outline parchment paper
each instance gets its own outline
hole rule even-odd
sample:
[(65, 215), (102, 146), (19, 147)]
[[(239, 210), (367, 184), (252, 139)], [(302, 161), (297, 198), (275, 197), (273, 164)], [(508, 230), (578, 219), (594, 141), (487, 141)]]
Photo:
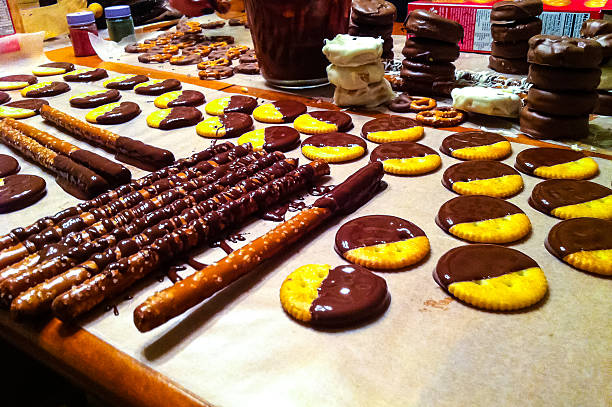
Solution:
[[(442, 171), (459, 161), (441, 154), (443, 166), (433, 173), (416, 177), (384, 176), (389, 187), (348, 217), (335, 219), (276, 258), (182, 316), (149, 333), (140, 334), (132, 324), (132, 310), (153, 292), (171, 284), (154, 274), (111, 303), (117, 306), (117, 317), (103, 305), (80, 321), (85, 329), (139, 361), (161, 373), (216, 406), (385, 406), (526, 405), (609, 406), (612, 389), (610, 299), (612, 280), (577, 271), (555, 259), (542, 245), (549, 230), (558, 220), (535, 211), (527, 203), (530, 192), (539, 179), (524, 175), (525, 191), (508, 200), (523, 209), (534, 224), (531, 236), (512, 246), (537, 260), (548, 278), (549, 293), (541, 303), (523, 312), (501, 313), (481, 311), (452, 300), (430, 277), (441, 254), (464, 243), (443, 232), (433, 221), (438, 209), (444, 202), (456, 196), (441, 185)], [(393, 300), (385, 315), (370, 324), (347, 330), (318, 331), (297, 323), (283, 312), (278, 298), (281, 281), (296, 268), (306, 263), (326, 263), (333, 266), (345, 263), (333, 250), (333, 238), (339, 226), (352, 218), (370, 214), (391, 214), (412, 221), (424, 230), (431, 242), (431, 254), (417, 266), (395, 272), (377, 273), (386, 279)], [(194, 127), (170, 131), (147, 128), (144, 118), (155, 109), (152, 96), (140, 96), (131, 91), (122, 91), (122, 99), (137, 102), (144, 112), (128, 123), (107, 127), (120, 134), (172, 150), (178, 159), (209, 146), (212, 141), (196, 135)], [(42, 175), (47, 181), (48, 195), (30, 208), (0, 216), (0, 234), (78, 202), (56, 186), (52, 176), (17, 156), (22, 168), (21, 173)], [(51, 105), (83, 119), (87, 111), (68, 107), (69, 96), (101, 87), (101, 81), (93, 84), (70, 84), (72, 92), (48, 99)], [(333, 165), (325, 184), (337, 184), (368, 162), (367, 156), (350, 163)], [(35, 116), (24, 121), (112, 159), (112, 155), (101, 151), (60, 132)], [(255, 220), (239, 230), (250, 241), (276, 226), (273, 222)], [(449, 132), (427, 128), (421, 143), (438, 150), (441, 141)], [(612, 162), (596, 158), (601, 172), (593, 181), (610, 186)], [(219, 248), (203, 248), (197, 259), (207, 264), (225, 256)], [(209, 101), (226, 94), (187, 84), (182, 89), (199, 89)], [(359, 135), (362, 124), (370, 118), (353, 115), (355, 127), (350, 133)], [(513, 155), (503, 162), (513, 165), (516, 154), (528, 146), (513, 144)], [(286, 155), (300, 158), (301, 163), (309, 162), (296, 149)], [(130, 167), (136, 179), (146, 172)], [(10, 91), (13, 100), (21, 99), (17, 91)], [(12, 152), (0, 144), (0, 154)], [(229, 243), (235, 249), (247, 242)], [(376, 145), (367, 141), (370, 153)], [(193, 270), (178, 272), (184, 277)], [(307, 204), (315, 198), (306, 196)]]

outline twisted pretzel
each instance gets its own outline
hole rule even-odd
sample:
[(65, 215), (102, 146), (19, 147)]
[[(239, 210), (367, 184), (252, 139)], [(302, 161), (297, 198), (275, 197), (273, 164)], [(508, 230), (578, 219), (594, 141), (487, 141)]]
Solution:
[(197, 68), (203, 70), (209, 68), (221, 66), (226, 66), (226, 67), (231, 65), (231, 61), (229, 59), (225, 58), (219, 58), (217, 59), (210, 60), (204, 61), (202, 62), (197, 65)]
[(417, 121), (422, 124), (434, 127), (452, 127), (457, 125), (463, 121), (465, 117), (464, 113), (457, 110), (451, 107), (441, 107), (443, 108), (419, 112), (416, 116)]
[(431, 98), (423, 97), (421, 98), (416, 98), (411, 101), (410, 105), (410, 109), (413, 111), (418, 112), (435, 109), (437, 105), (436, 99)]

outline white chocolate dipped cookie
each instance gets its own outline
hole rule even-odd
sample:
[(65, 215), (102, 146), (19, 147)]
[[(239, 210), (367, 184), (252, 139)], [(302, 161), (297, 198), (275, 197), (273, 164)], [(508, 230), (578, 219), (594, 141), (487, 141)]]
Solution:
[(492, 116), (509, 117), (513, 118), (518, 117), (521, 107), (521, 101), (518, 95), (506, 90), (475, 86), (475, 87), (454, 88), (451, 93), (453, 101), (453, 107), (460, 110), (478, 113)]
[(385, 72), (383, 64), (379, 62), (353, 67), (343, 67), (330, 64), (327, 68), (327, 73), (329, 82), (336, 86), (349, 90), (353, 90), (366, 88), (368, 85), (382, 81)]
[(338, 66), (351, 67), (374, 63), (380, 60), (382, 53), (383, 41), (381, 38), (365, 37), (357, 37), (345, 34), (339, 34), (332, 40), (326, 40), (322, 51), (331, 63)]

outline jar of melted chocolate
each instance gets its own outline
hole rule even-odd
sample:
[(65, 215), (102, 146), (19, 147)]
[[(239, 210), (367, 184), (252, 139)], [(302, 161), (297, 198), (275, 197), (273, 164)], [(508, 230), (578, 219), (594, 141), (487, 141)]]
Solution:
[(245, 0), (250, 29), (261, 73), (268, 83), (275, 86), (289, 88), (304, 88), (320, 86), (328, 84), (326, 67), (329, 63), (322, 52), (325, 39), (333, 39), (338, 33), (347, 33), (351, 0)]

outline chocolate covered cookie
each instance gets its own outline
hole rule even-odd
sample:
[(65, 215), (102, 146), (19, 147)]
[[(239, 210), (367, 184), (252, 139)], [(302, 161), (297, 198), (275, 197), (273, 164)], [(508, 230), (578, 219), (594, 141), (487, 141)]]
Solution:
[(511, 152), (511, 145), (504, 137), (497, 133), (482, 131), (468, 131), (466, 132), (458, 132), (446, 137), (442, 142), (440, 149), (441, 152), (452, 157), (464, 160), (496, 160), (506, 158)]
[(353, 128), (352, 118), (344, 112), (323, 110), (325, 111), (314, 111), (303, 114), (299, 116), (295, 119), (293, 124), (296, 130), (306, 134), (316, 134), (334, 132), (336, 131), (345, 132)]
[(492, 41), (491, 46), (491, 55), (501, 58), (508, 59), (521, 59), (525, 62), (526, 57), (529, 47), (528, 41), (524, 41), (512, 42), (506, 42)]
[(0, 178), (17, 173), (20, 169), (20, 166), (17, 160), (11, 156), (4, 154), (0, 154)]
[(597, 91), (598, 99), (598, 105), (596, 109), (594, 109), (594, 113), (601, 115), (608, 116), (612, 116), (612, 92), (608, 91)]
[(141, 111), (140, 107), (135, 102), (117, 102), (99, 106), (99, 107), (88, 112), (85, 117), (88, 122), (99, 124), (106, 124), (106, 125), (123, 123), (128, 121), (139, 115)]
[(530, 64), (528, 74), (527, 80), (532, 83), (538, 88), (553, 91), (594, 91), (600, 82), (601, 72), (600, 68), (577, 69), (561, 68), (535, 64)]
[(0, 213), (6, 213), (15, 211), (31, 205), (41, 199), (46, 194), (46, 183), (43, 178), (33, 175), (15, 174), (4, 177), (0, 183)]
[(184, 106), (170, 108), (157, 110), (150, 114), (147, 118), (147, 125), (154, 128), (158, 128), (162, 130), (168, 130), (185, 127), (192, 126), (198, 123), (202, 118), (202, 113), (194, 107)]
[(269, 126), (262, 129), (259, 129), (248, 132), (239, 137), (237, 144), (251, 143), (254, 150), (258, 150), (262, 149), (269, 152), (276, 151), (282, 151), (284, 152), (292, 150), (300, 145), (300, 133), (292, 127), (284, 126)]
[(32, 75), (10, 75), (6, 76), (0, 77), (0, 90), (13, 90), (22, 89), (30, 85), (37, 83), (38, 81), (36, 77)]
[(353, 0), (351, 8), (351, 20), (358, 24), (381, 26), (393, 25), (397, 13), (396, 8), (392, 3), (382, 0)]
[(50, 62), (52, 63), (47, 63), (40, 65), (32, 70), (32, 73), (37, 76), (49, 76), (63, 74), (74, 70), (74, 64), (67, 62)]
[(589, 121), (589, 114), (578, 116), (562, 116), (550, 115), (533, 110), (528, 107), (524, 107), (520, 113), (520, 130), (531, 137), (538, 139), (579, 139), (587, 137), (589, 133), (588, 125)]
[(552, 92), (534, 87), (530, 87), (527, 98), (527, 106), (532, 110), (551, 115), (579, 116), (591, 113), (596, 107), (598, 100), (598, 93), (594, 91), (556, 91)]
[(515, 58), (511, 59), (498, 56), (490, 55), (488, 67), (496, 72), (512, 74), (526, 74), (529, 69), (529, 65), (524, 57)]
[(506, 164), (496, 161), (468, 161), (452, 165), (446, 169), (442, 177), (442, 184), (448, 189), (462, 195), (485, 195), (500, 198), (507, 198), (516, 194), (523, 189), (523, 182), (522, 178), (516, 170)]
[(505, 0), (503, 1), (499, 1), (493, 4), (490, 17), (491, 21), (517, 21), (529, 19), (540, 15), (543, 11), (543, 4), (541, 0)]
[(157, 97), (154, 101), (155, 106), (159, 108), (163, 108), (183, 106), (199, 106), (205, 102), (205, 97), (203, 93), (193, 90), (184, 90), (180, 91), (174, 91), (165, 93)]
[(108, 77), (108, 74), (106, 70), (99, 68), (84, 68), (82, 69), (75, 70), (63, 75), (63, 80), (70, 82), (90, 82), (100, 80)]
[(30, 117), (40, 113), (40, 110), (43, 105), (47, 105), (49, 104), (46, 100), (42, 99), (24, 99), (8, 103), (0, 107), (0, 117), (8, 117), (16, 119), (20, 119)]
[(583, 22), (580, 31), (580, 37), (590, 38), (601, 35), (612, 34), (612, 21), (603, 19), (588, 19)]
[(431, 148), (421, 144), (408, 141), (397, 141), (395, 142), (383, 143), (375, 148), (370, 155), (370, 162), (378, 161), (382, 162), (384, 171), (388, 173), (399, 175), (418, 175), (430, 172), (438, 168), (441, 164), (441, 160), (438, 154)]
[(401, 76), (409, 78), (413, 81), (424, 82), (431, 82), (450, 81), (454, 80), (455, 74), (455, 66), (451, 63), (425, 63), (413, 61), (406, 59), (402, 61)]
[(233, 137), (237, 137), (250, 130), (253, 128), (253, 120), (248, 114), (236, 112), (232, 112), (217, 116), (212, 116), (199, 123), (196, 127), (197, 134), (203, 137), (212, 138)]
[(221, 115), (225, 113), (236, 112), (251, 114), (257, 106), (257, 99), (248, 96), (238, 95), (233, 95), (231, 96), (219, 98), (207, 103), (205, 106), (206, 113), (213, 115)]
[(588, 157), (582, 152), (568, 149), (554, 148), (530, 148), (520, 152), (516, 157), (515, 168), (526, 174), (536, 176), (543, 178), (561, 178), (580, 179), (589, 178), (595, 175), (598, 170), (598, 165), (592, 158)]
[(307, 109), (303, 103), (291, 100), (281, 100), (262, 104), (253, 110), (253, 117), (258, 121), (266, 123), (288, 123), (292, 122), (300, 115), (306, 113)]
[(583, 217), (588, 217), (604, 219), (612, 219), (612, 190), (605, 186), (589, 181), (565, 179), (545, 180), (537, 185), (533, 189), (528, 203), (535, 209), (545, 214), (559, 218), (564, 219)]
[(0, 92), (0, 104), (3, 104), (9, 101), (11, 98), (9, 94), (5, 92)]
[(535, 35), (529, 39), (529, 44), (530, 48), (527, 56), (528, 62), (533, 64), (544, 65), (555, 67), (578, 68), (595, 68), (599, 66), (602, 60), (602, 47), (597, 41), (590, 39), (566, 37), (567, 36), (541, 35)]
[(144, 75), (124, 75), (122, 76), (114, 77), (107, 80), (103, 82), (103, 86), (110, 89), (125, 90), (130, 90), (134, 88), (138, 84), (143, 83), (149, 81), (148, 77)]
[(54, 96), (70, 91), (70, 86), (64, 82), (41, 82), (26, 87), (21, 90), (21, 94), (23, 97), (34, 98), (38, 98)]
[(109, 90), (100, 90), (87, 92), (75, 95), (70, 98), (69, 102), (72, 107), (81, 108), (92, 108), (118, 101), (122, 97), (118, 90), (111, 89)]
[(460, 48), (456, 43), (442, 42), (427, 38), (411, 37), (407, 37), (402, 53), (408, 60), (413, 61), (432, 63), (435, 62), (452, 62), (459, 58)]
[(179, 80), (173, 79), (167, 79), (163, 80), (155, 79), (135, 85), (134, 90), (137, 94), (150, 95), (157, 96), (170, 91), (177, 90), (181, 89), (181, 84)]
[(364, 140), (359, 137), (345, 133), (335, 132), (330, 133), (320, 134), (309, 137), (302, 142), (302, 153), (308, 158), (312, 160), (320, 159), (329, 163), (343, 162), (352, 160), (363, 156), (367, 150), (367, 146)]
[(525, 41), (540, 33), (542, 29), (542, 21), (538, 18), (532, 18), (532, 19), (519, 22), (497, 23), (491, 23), (491, 36), (494, 41), (505, 42), (512, 42)]
[(422, 9), (418, 9), (410, 12), (405, 22), (405, 27), (408, 32), (413, 34), (418, 37), (434, 39), (439, 41), (453, 43), (455, 44), (463, 40), (464, 32), (463, 27), (459, 22), (445, 18), (434, 12)]
[(413, 119), (405, 117), (395, 116), (385, 116), (380, 118), (372, 119), (364, 124), (361, 131), (362, 136), (372, 142), (381, 143), (393, 141), (415, 141), (423, 137), (424, 132), (423, 127)]

